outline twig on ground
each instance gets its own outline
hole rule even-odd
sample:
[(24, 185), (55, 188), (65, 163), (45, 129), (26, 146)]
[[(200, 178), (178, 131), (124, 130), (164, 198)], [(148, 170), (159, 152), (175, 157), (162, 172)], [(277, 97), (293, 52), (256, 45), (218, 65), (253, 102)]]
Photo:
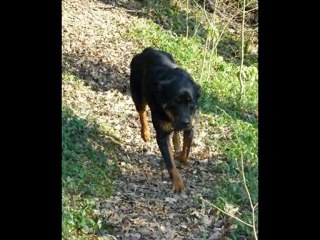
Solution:
[(250, 227), (252, 227), (254, 226), (250, 224), (231, 214), (230, 214), (227, 212), (218, 207), (214, 204), (210, 202), (209, 201), (204, 199), (201, 196), (200, 198), (201, 200), (206, 202), (223, 213), (240, 222)]

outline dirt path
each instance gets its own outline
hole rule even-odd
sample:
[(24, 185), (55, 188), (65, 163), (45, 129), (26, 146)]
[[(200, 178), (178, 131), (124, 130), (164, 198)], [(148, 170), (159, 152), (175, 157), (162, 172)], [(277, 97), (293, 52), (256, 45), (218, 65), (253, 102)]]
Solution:
[(95, 110), (95, 117), (113, 126), (121, 142), (121, 148), (117, 149), (123, 160), (118, 163), (121, 167), (121, 175), (115, 181), (115, 188), (114, 195), (108, 199), (100, 199), (100, 213), (106, 221), (113, 224), (114, 228), (113, 235), (118, 239), (205, 239), (222, 239), (225, 232), (225, 223), (217, 220), (216, 211), (200, 201), (201, 197), (210, 200), (210, 188), (214, 184), (215, 176), (213, 170), (214, 162), (207, 160), (212, 157), (212, 153), (205, 147), (204, 140), (208, 132), (203, 130), (206, 124), (205, 118), (198, 126), (196, 134), (196, 140), (193, 147), (189, 164), (185, 166), (178, 165), (187, 188), (186, 194), (180, 195), (173, 194), (170, 181), (154, 137), (155, 133), (152, 128), (152, 140), (148, 143), (144, 143), (140, 136), (140, 131), (138, 117), (129, 93), (129, 64), (133, 55), (143, 47), (125, 37), (124, 34), (133, 23), (136, 17), (129, 14), (126, 10), (98, 0), (62, 0), (63, 12), (63, 27), (62, 31), (63, 39), (63, 70), (71, 71), (91, 86), (96, 96), (89, 102)]

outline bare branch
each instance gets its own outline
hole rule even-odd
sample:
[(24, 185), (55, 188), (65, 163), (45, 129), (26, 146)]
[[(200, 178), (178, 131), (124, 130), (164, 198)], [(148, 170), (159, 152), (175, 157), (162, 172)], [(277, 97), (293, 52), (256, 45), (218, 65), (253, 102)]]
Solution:
[(244, 166), (243, 155), (241, 152), (241, 169), (243, 180), (244, 185), (248, 196), (252, 212), (252, 221), (253, 225), (252, 225), (254, 233), (255, 239), (258, 240), (255, 224), (255, 207), (253, 205), (250, 193), (246, 183), (246, 179), (244, 170)]
[(200, 199), (206, 202), (223, 213), (240, 222), (250, 227), (252, 227), (254, 226), (244, 221), (233, 215), (232, 215), (218, 207), (214, 204), (210, 202), (209, 201), (204, 199), (201, 196)]
[(240, 97), (242, 98), (244, 96), (245, 90), (243, 81), (242, 76), (243, 69), (244, 55), (244, 34), (245, 28), (244, 30), (245, 16), (245, 0), (243, 0), (242, 22), (241, 37), (241, 63), (239, 72), (240, 90)]

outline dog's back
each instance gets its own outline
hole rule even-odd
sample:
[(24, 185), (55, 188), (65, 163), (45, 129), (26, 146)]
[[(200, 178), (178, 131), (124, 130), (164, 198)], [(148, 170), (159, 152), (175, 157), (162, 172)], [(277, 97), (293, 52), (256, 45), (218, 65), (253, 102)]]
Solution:
[(144, 97), (146, 95), (143, 90), (146, 85), (153, 85), (149, 82), (143, 82), (147, 79), (155, 81), (163, 74), (170, 69), (178, 68), (173, 58), (170, 54), (160, 50), (156, 50), (150, 47), (149, 48), (144, 49), (142, 53), (135, 55), (132, 60), (130, 65), (131, 69), (130, 80), (131, 95), (136, 103), (136, 108), (139, 113), (143, 107), (140, 105), (144, 105), (146, 100)]
[(132, 69), (137, 69), (137, 71), (142, 71), (142, 68), (147, 68), (151, 66), (153, 67), (157, 67), (176, 68), (177, 66), (173, 58), (171, 55), (165, 52), (160, 50), (156, 50), (150, 47), (149, 47), (145, 49), (144, 49), (142, 53), (138, 54), (132, 59), (131, 66)]

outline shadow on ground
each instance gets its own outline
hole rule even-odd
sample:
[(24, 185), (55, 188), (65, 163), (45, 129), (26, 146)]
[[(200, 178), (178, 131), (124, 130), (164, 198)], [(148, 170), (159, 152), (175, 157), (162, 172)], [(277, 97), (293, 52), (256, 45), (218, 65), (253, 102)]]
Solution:
[(63, 146), (62, 157), (63, 166), (62, 173), (62, 181), (65, 183), (64, 186), (66, 190), (65, 194), (74, 194), (98, 196), (98, 197), (108, 195), (111, 193), (111, 186), (109, 178), (114, 174), (116, 167), (107, 169), (105, 164), (110, 163), (111, 164), (115, 156), (115, 152), (108, 150), (118, 148), (119, 144), (117, 139), (111, 134), (105, 134), (101, 137), (99, 126), (94, 122), (90, 122), (75, 115), (71, 109), (65, 106), (62, 111), (62, 148)]
[(102, 59), (93, 58), (84, 54), (80, 54), (76, 55), (72, 54), (63, 54), (62, 61), (62, 72), (70, 72), (82, 80), (94, 90), (97, 91), (107, 91), (111, 89), (115, 89), (119, 90), (122, 94), (130, 94), (129, 83), (129, 75), (115, 65), (111, 66), (102, 62)]

